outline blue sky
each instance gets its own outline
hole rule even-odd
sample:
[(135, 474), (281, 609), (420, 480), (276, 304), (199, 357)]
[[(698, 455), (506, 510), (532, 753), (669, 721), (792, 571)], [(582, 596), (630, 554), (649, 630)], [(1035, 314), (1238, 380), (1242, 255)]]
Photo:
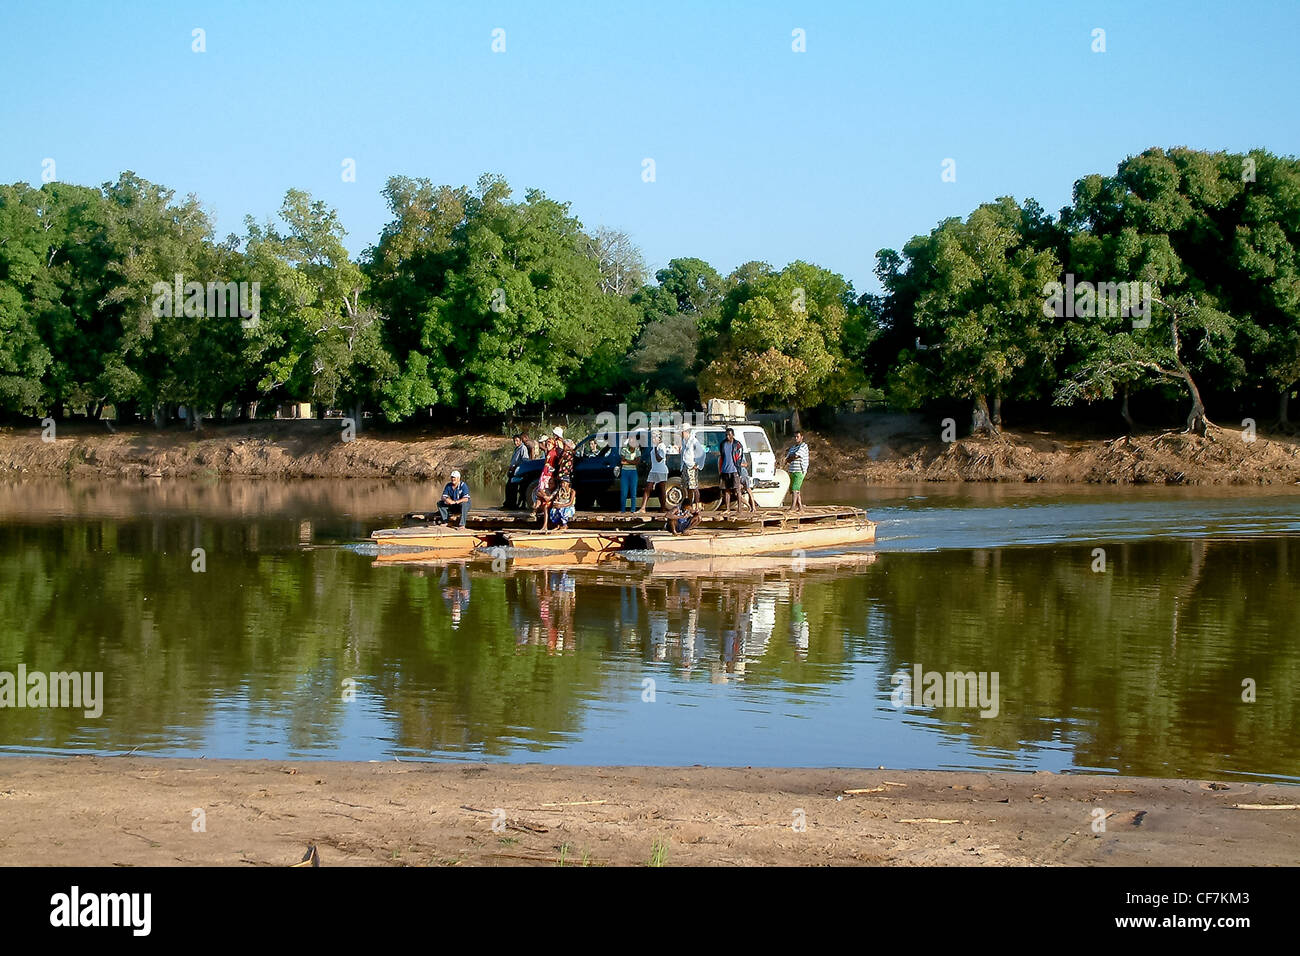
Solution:
[[(1296, 74), (1300, 3), (1143, 2), (827, 3), (424, 3), (420, 2), (9, 3), (0, 19), (0, 181), (40, 183), (42, 159), (54, 158), (59, 180), (97, 185), (127, 169), (203, 200), (222, 234), (242, 231), (243, 216), (270, 217), (290, 187), (304, 188), (338, 209), (356, 254), (374, 241), (389, 215), (379, 190), (392, 173), (470, 185), (484, 172), (503, 173), (519, 195), (532, 186), (567, 202), (585, 225), (623, 228), (639, 244), (653, 270), (675, 256), (703, 257), (724, 273), (750, 258), (782, 265), (799, 257), (841, 272), (860, 290), (875, 290), (874, 255), (998, 195), (1033, 196), (1052, 212), (1067, 202), (1076, 177), (1112, 170), (1122, 158), (1152, 145), (1300, 153)], [(956, 183), (940, 180), (945, 158), (956, 160)], [(343, 159), (356, 160), (356, 182), (341, 181)], [(194, 28), (206, 31), (206, 53), (191, 51)], [(1105, 29), (1106, 53), (1093, 53), (1093, 28)], [(794, 29), (805, 30), (806, 53), (791, 51)], [(495, 28), (505, 29), (505, 53), (490, 49)], [(656, 182), (642, 181), (643, 159), (655, 160)]]

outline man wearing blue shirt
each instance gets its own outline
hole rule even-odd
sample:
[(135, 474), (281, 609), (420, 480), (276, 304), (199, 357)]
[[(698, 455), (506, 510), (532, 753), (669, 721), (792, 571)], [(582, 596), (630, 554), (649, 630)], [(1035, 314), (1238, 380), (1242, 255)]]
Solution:
[(521, 507), (519, 499), (521, 488), (521, 484), (511, 482), (517, 470), (530, 456), (530, 452), (521, 432), (513, 437), (514, 450), (506, 472), (506, 499), (503, 506), (507, 509), (513, 509)]
[(470, 506), (470, 494), (467, 484), (461, 481), (460, 471), (452, 471), (450, 475), (450, 482), (445, 485), (443, 493), (438, 505), (440, 523), (445, 524), (451, 523), (451, 515), (456, 514), (459, 518), (458, 525), (465, 528)]
[(721, 482), (721, 510), (730, 511), (729, 503), (731, 496), (735, 496), (737, 513), (741, 503), (739, 480), (739, 474), (745, 452), (744, 444), (736, 438), (734, 428), (728, 427), (725, 433), (725, 440), (719, 448), (719, 471)]

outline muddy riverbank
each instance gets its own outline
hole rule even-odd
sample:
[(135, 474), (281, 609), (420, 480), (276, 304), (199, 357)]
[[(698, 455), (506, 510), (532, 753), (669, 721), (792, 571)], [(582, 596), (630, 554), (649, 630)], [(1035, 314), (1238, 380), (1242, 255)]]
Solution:
[(300, 860), (308, 844), (318, 845), (322, 865), (733, 865), (1293, 865), (1300, 847), (1300, 809), (1258, 809), (1296, 804), (1296, 788), (1283, 785), (1148, 779), (1115, 776), (872, 770), (568, 767), (529, 765), (235, 761), (128, 758), (0, 758), (0, 865), (170, 865), (283, 866)]
[[(180, 430), (120, 430), (114, 433), (84, 425), (60, 429), (56, 441), (43, 441), (38, 429), (0, 429), (0, 477), (145, 478), (197, 478), (244, 477), (277, 479), (342, 478), (441, 480), (453, 467), (478, 480), (500, 481), (510, 441), (501, 435), (365, 431), (347, 442), (335, 421), (209, 426), (201, 434)], [(1207, 485), (1295, 484), (1300, 481), (1300, 443), (1284, 434), (1246, 441), (1241, 430), (1215, 429), (1208, 438), (1175, 432), (1086, 440), (1040, 432), (1007, 432), (995, 438), (965, 438), (950, 442), (918, 432), (912, 421), (893, 430), (887, 420), (878, 427), (807, 433), (813, 462), (810, 477), (820, 480), (900, 483), (944, 481)]]
[(873, 482), (894, 484), (915, 481), (1086, 483), (1090, 484), (1229, 485), (1295, 484), (1300, 481), (1300, 444), (1290, 437), (1255, 437), (1246, 442), (1240, 430), (1214, 429), (1207, 437), (1171, 431), (1106, 439), (1082, 439), (1042, 432), (1006, 432), (992, 438), (965, 438), (947, 442), (909, 432), (887, 436), (848, 434), (811, 435), (809, 442), (816, 474), (841, 480), (863, 479)]
[(96, 478), (197, 478), (242, 477), (277, 479), (333, 478), (444, 479), (452, 469), (466, 470), (496, 453), (505, 454), (509, 441), (505, 436), (477, 434), (360, 433), (346, 441), (337, 420), (207, 427), (200, 433), (182, 430), (121, 429), (114, 433), (84, 425), (59, 429), (55, 441), (43, 441), (38, 430), (0, 430), (0, 476)]

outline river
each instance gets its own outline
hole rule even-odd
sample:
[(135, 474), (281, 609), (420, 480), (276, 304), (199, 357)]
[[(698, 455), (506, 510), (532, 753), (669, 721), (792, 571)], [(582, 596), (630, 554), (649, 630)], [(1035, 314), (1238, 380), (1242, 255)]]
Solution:
[(370, 760), (493, 760), (602, 765), (820, 766), (1106, 772), (1158, 776), (1300, 780), (1300, 603), (1300, 489), (1097, 488), (1073, 486), (807, 485), (807, 501), (861, 504), (879, 525), (873, 561), (852, 566), (696, 567), (649, 561), (559, 571), (507, 562), (423, 566), (383, 563), (357, 540), (433, 499), (434, 487), (369, 481), (78, 483), (44, 481), (0, 483), (0, 671), (102, 673), (102, 714), (71, 707), (0, 707), (0, 752)]

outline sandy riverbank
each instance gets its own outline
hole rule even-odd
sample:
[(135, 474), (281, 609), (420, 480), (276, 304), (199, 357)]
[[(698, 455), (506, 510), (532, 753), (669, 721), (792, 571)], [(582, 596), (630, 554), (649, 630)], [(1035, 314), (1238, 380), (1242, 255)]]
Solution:
[(308, 421), (207, 427), (200, 434), (180, 429), (124, 429), (112, 434), (84, 425), (61, 428), (55, 441), (41, 441), (39, 430), (11, 429), (0, 431), (0, 476), (86, 478), (193, 478), (244, 477), (274, 479), (334, 478), (371, 478), (444, 480), (451, 469), (466, 469), (485, 455), (503, 451), (511, 442), (502, 435), (470, 434), (424, 435), (416, 433), (363, 434), (344, 442), (337, 421)]
[[(875, 770), (557, 767), (529, 765), (303, 762), (133, 758), (18, 758), (0, 758), (0, 865), (285, 865), (301, 859), (307, 844), (317, 844), (324, 865), (647, 865), (658, 851), (665, 865), (1293, 865), (1300, 856), (1300, 810), (1242, 808), (1300, 803), (1298, 788), (1272, 784), (1220, 783), (1107, 776)], [(1094, 821), (1105, 816), (1105, 832), (1094, 832)], [(801, 810), (807, 829), (794, 829)]]
[[(811, 477), (820, 480), (897, 484), (934, 481), (1210, 485), (1300, 484), (1300, 442), (1282, 435), (1245, 441), (1240, 430), (1215, 429), (1208, 438), (1173, 431), (1105, 440), (1072, 438), (1043, 432), (1006, 432), (996, 438), (967, 438), (947, 443), (921, 430), (916, 416), (885, 416), (870, 425), (807, 433), (813, 462)], [(37, 429), (0, 429), (0, 477), (123, 478), (197, 478), (240, 477), (278, 479), (333, 478), (441, 480), (453, 467), (474, 475), (502, 476), (510, 440), (500, 435), (374, 431), (343, 442), (336, 422), (319, 421), (209, 426), (200, 435), (175, 428), (159, 432), (145, 427), (111, 434), (88, 424), (61, 428), (57, 441), (43, 442)]]
[(1004, 432), (997, 437), (965, 438), (948, 443), (909, 430), (893, 434), (878, 428), (874, 433), (815, 434), (808, 437), (815, 475), (843, 480), (861, 479), (877, 483), (897, 484), (920, 481), (971, 482), (1196, 485), (1259, 485), (1300, 483), (1300, 445), (1293, 438), (1256, 436), (1245, 442), (1241, 430), (1213, 429), (1208, 436), (1168, 432), (1103, 439), (1082, 439), (1045, 432)]

